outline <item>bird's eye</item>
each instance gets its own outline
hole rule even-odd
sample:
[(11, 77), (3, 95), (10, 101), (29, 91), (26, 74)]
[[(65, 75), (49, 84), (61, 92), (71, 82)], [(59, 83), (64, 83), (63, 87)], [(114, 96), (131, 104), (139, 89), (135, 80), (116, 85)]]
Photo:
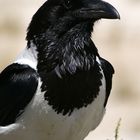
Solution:
[(68, 9), (72, 7), (71, 0), (64, 0), (64, 6)]

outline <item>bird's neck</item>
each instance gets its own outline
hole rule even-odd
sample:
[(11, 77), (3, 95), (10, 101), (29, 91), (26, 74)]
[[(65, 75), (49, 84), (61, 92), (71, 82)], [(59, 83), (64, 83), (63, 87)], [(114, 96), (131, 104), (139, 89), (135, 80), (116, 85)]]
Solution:
[[(94, 65), (94, 61), (96, 57), (98, 54), (98, 52), (92, 40), (91, 39), (91, 34), (93, 27), (93, 23), (89, 21), (77, 22), (76, 24), (76, 20), (67, 18), (63, 22), (62, 20), (58, 22), (55, 26), (51, 26), (43, 33), (34, 37), (33, 42), (37, 48), (38, 54), (38, 67), (42, 72), (41, 68), (46, 69), (45, 71), (48, 72), (52, 71), (58, 65), (64, 65), (67, 70), (69, 69), (69, 72), (74, 72), (78, 69), (87, 69), (91, 66), (89, 65)], [(75, 69), (70, 69), (73, 68)]]

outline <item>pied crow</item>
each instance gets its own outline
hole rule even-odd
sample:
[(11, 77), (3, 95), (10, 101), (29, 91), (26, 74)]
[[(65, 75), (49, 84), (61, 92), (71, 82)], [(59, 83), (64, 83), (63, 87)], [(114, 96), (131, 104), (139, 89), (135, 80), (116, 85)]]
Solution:
[(114, 70), (111, 64), (100, 56), (96, 47), (91, 38), (91, 36), (93, 29), (94, 23), (102, 18), (111, 19), (119, 19), (120, 17), (119, 13), (113, 6), (106, 2), (99, 0), (48, 0), (38, 10), (33, 17), (27, 31), (27, 46), (14, 62), (3, 70), (0, 75), (0, 140), (83, 140), (91, 130), (93, 130), (98, 126), (102, 119), (108, 99), (112, 85), (112, 77)]

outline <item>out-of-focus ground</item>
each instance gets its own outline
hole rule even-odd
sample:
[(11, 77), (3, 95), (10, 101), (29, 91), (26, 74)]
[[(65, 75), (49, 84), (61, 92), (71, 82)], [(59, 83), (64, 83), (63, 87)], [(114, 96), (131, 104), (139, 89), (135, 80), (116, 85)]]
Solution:
[[(119, 119), (122, 118), (120, 129), (120, 139), (127, 140), (140, 140), (140, 108), (139, 110), (140, 102), (140, 76), (139, 72), (140, 68), (140, 9), (140, 0), (116, 0), (107, 0), (111, 3), (117, 8), (121, 15), (121, 20), (102, 20), (97, 23), (94, 30), (93, 39), (95, 43), (98, 48), (101, 55), (112, 63), (116, 71), (114, 76), (113, 83), (113, 89), (107, 106), (107, 110), (103, 120), (99, 127), (88, 136), (85, 140), (114, 140), (114, 134), (115, 128)], [(15, 59), (16, 56), (26, 45), (25, 37), (26, 33), (26, 29), (31, 18), (34, 13), (40, 6), (45, 0), (0, 0), (0, 10), (1, 8), (0, 17), (0, 71)]]

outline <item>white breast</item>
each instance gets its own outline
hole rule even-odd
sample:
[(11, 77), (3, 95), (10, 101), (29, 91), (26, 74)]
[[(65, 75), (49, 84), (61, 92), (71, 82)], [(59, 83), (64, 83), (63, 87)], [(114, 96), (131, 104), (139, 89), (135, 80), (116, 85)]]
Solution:
[[(22, 116), (17, 122), (17, 124), (0, 129), (0, 140), (13, 140), (17, 139), (24, 140), (82, 140), (87, 136), (90, 131), (96, 128), (102, 119), (103, 116), (105, 111), (104, 107), (105, 93), (105, 80), (103, 76), (102, 82), (102, 86), (100, 86), (100, 91), (98, 95), (94, 101), (89, 105), (80, 109), (75, 109), (73, 113), (69, 117), (68, 115), (64, 116), (61, 114), (57, 114), (47, 103), (47, 101), (44, 101), (44, 95), (40, 90), (41, 82), (40, 82), (37, 93), (36, 94), (31, 103), (27, 107), (25, 112)], [(103, 71), (101, 71), (102, 73), (103, 75)], [(99, 58), (98, 61), (99, 63)]]

